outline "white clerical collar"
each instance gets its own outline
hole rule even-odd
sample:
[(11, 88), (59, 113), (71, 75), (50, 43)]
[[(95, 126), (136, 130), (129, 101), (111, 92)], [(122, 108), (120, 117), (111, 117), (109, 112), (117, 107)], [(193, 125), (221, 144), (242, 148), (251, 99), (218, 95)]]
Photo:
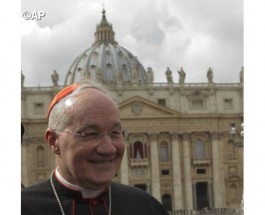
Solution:
[(95, 198), (97, 197), (103, 192), (104, 188), (100, 190), (91, 190), (86, 188), (80, 187), (76, 185), (70, 183), (63, 178), (58, 171), (58, 170), (56, 167), (55, 173), (58, 180), (65, 186), (69, 188), (74, 190), (82, 192), (81, 193), (83, 198)]

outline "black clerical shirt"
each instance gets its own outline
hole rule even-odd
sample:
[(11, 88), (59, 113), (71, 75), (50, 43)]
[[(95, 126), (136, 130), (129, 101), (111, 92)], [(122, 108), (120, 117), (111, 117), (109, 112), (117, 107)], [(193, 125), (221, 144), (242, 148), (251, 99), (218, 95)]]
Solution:
[[(82, 197), (81, 192), (70, 189), (60, 183), (53, 174), (52, 180), (55, 188), (58, 195), (64, 211), (66, 215), (108, 215), (109, 210), (111, 210), (111, 215), (168, 215), (167, 211), (162, 206), (157, 200), (144, 191), (137, 188), (116, 183), (111, 183), (111, 198), (109, 198), (109, 189), (106, 189), (99, 197), (91, 199), (86, 199)], [(62, 214), (58, 201), (56, 198), (50, 182), (49, 180), (22, 190), (21, 203), (21, 215), (58, 215)]]

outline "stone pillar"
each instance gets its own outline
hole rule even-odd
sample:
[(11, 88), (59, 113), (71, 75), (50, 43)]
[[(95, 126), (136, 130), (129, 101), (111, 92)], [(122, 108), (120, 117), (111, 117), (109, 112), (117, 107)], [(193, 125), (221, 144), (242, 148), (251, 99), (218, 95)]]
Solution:
[(181, 181), (181, 171), (180, 158), (179, 141), (179, 137), (177, 133), (173, 133), (171, 134), (172, 146), (172, 155), (173, 173), (173, 192), (174, 197), (173, 200), (173, 204), (174, 210), (177, 210), (184, 209), (183, 206), (182, 184)]
[(217, 111), (217, 107), (218, 105), (216, 103), (216, 96), (213, 89), (210, 89), (210, 95), (209, 99), (210, 103), (210, 112), (212, 113), (216, 113)]
[(220, 152), (222, 151), (220, 147), (220, 143), (218, 139), (218, 134), (215, 132), (211, 134), (212, 155), (213, 178), (213, 191), (214, 205), (212, 205), (216, 208), (220, 208), (224, 206), (224, 195), (223, 193), (225, 189), (224, 184), (224, 179), (222, 167), (221, 162)]
[(189, 133), (184, 133), (183, 136), (183, 150), (184, 168), (184, 178), (185, 196), (185, 201), (186, 209), (191, 210), (189, 209), (193, 209), (193, 197), (191, 176), (191, 164), (190, 145)]
[(208, 189), (209, 187), (208, 191), (209, 199), (209, 207), (212, 208), (213, 206), (213, 198), (212, 193), (213, 195), (212, 187), (213, 187), (211, 182), (208, 183)]
[[(193, 203), (195, 210), (197, 207), (197, 196), (195, 195), (193, 195)], [(197, 193), (196, 192), (196, 184), (198, 183), (193, 183), (192, 186), (193, 194)]]
[(151, 167), (152, 185), (152, 189), (151, 187), (152, 192), (152, 196), (154, 196), (157, 200), (161, 202), (160, 182), (160, 173), (159, 168), (158, 151), (157, 136), (155, 133), (151, 133), (153, 134), (150, 134), (150, 139), (151, 157)]
[(120, 172), (120, 179), (122, 184), (124, 184), (129, 185), (129, 181), (128, 176), (129, 178), (128, 165), (128, 153), (126, 145), (125, 146), (125, 150), (123, 158), (121, 165)]

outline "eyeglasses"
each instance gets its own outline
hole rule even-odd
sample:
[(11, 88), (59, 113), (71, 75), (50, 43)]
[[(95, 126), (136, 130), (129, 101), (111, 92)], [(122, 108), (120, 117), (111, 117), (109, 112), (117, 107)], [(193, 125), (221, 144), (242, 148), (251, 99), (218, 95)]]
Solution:
[(106, 132), (92, 131), (84, 131), (80, 133), (77, 133), (66, 130), (64, 130), (54, 129), (62, 132), (66, 132), (72, 135), (74, 135), (78, 138), (82, 140), (97, 141), (101, 140), (105, 135), (109, 136), (110, 137), (112, 141), (119, 140), (126, 137), (127, 133), (128, 132), (124, 130), (120, 131), (116, 131), (114, 130)]

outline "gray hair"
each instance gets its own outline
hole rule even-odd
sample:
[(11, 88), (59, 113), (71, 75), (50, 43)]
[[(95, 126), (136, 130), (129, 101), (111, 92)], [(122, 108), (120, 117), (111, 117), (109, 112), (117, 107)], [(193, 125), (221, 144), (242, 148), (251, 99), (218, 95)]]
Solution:
[(79, 94), (82, 90), (90, 88), (96, 89), (104, 93), (105, 94), (116, 103), (107, 90), (101, 85), (95, 82), (91, 81), (87, 81), (87, 82), (80, 84), (80, 86), (71, 93), (60, 100), (59, 100), (57, 104), (55, 104), (51, 111), (49, 115), (48, 122), (48, 127), (51, 128), (55, 129), (62, 130), (71, 123), (71, 118), (72, 120), (73, 116), (70, 112), (72, 109), (71, 107), (74, 105), (68, 106), (67, 103), (69, 101), (73, 101), (75, 96)]

